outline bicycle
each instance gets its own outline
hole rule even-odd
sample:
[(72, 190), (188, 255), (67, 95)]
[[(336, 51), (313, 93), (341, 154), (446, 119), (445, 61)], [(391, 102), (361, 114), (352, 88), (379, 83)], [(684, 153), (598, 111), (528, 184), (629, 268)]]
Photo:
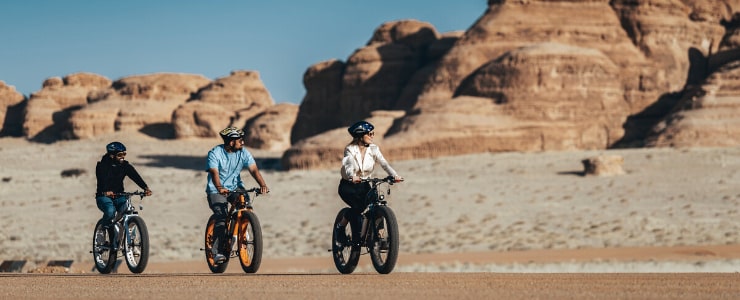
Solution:
[(259, 195), (260, 188), (253, 188), (248, 190), (238, 189), (234, 191), (230, 191), (227, 197), (230, 208), (229, 208), (226, 220), (226, 231), (222, 236), (226, 238), (221, 242), (221, 248), (219, 252), (226, 256), (226, 260), (221, 263), (217, 263), (214, 258), (213, 246), (215, 235), (214, 231), (216, 220), (216, 215), (211, 215), (207, 223), (205, 231), (205, 246), (204, 250), (207, 264), (212, 273), (222, 273), (226, 270), (230, 258), (235, 257), (239, 257), (240, 263), (242, 268), (245, 273), (256, 273), (260, 267), (262, 252), (262, 235), (260, 223), (256, 215), (253, 210), (253, 200), (248, 193), (254, 193), (254, 199)]
[[(401, 181), (396, 181), (392, 175), (385, 178), (376, 178), (364, 179), (360, 181), (370, 183), (371, 188), (366, 197), (368, 205), (361, 214), (352, 216), (352, 210), (348, 207), (341, 209), (337, 215), (333, 226), (332, 243), (333, 260), (338, 271), (343, 274), (349, 274), (354, 271), (359, 261), (361, 249), (365, 248), (370, 255), (372, 263), (376, 271), (381, 274), (388, 274), (394, 269), (398, 255), (399, 243), (398, 224), (394, 213), (388, 205), (385, 196), (390, 194), (390, 186)], [(351, 217), (343, 232), (336, 229), (345, 215)], [(385, 182), (389, 185), (386, 194), (379, 193), (379, 186)], [(360, 235), (358, 239), (352, 236), (354, 226), (360, 226)]]
[(102, 274), (108, 274), (113, 270), (118, 256), (119, 251), (124, 257), (129, 270), (133, 273), (142, 273), (146, 267), (148, 262), (149, 250), (149, 240), (147, 227), (142, 217), (138, 215), (138, 212), (132, 203), (131, 196), (140, 196), (140, 201), (139, 210), (143, 210), (143, 206), (141, 202), (146, 195), (143, 191), (116, 193), (113, 198), (126, 197), (126, 209), (122, 212), (117, 212), (112, 225), (108, 224), (107, 220), (100, 220), (96, 223), (93, 236), (92, 252), (96, 270)]

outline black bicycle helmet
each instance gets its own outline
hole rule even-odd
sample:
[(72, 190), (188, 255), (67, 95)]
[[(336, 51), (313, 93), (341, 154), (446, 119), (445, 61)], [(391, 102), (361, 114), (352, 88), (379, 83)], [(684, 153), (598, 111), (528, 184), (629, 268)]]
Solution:
[(240, 139), (244, 137), (244, 131), (238, 128), (234, 127), (228, 127), (224, 129), (219, 133), (222, 138), (224, 141), (228, 141), (238, 139)]
[(112, 142), (106, 145), (106, 149), (107, 153), (111, 154), (115, 154), (117, 153), (126, 151), (126, 149), (125, 145), (119, 142), (115, 141), (116, 142)]
[(353, 138), (356, 138), (361, 137), (366, 134), (374, 130), (374, 126), (370, 123), (365, 121), (360, 121), (355, 123), (348, 128), (348, 131)]

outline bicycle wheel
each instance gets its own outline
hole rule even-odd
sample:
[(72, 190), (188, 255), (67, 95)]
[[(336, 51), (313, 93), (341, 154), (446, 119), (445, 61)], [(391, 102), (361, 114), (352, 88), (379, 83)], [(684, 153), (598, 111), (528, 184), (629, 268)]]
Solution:
[(92, 248), (93, 259), (96, 269), (102, 274), (107, 274), (111, 272), (115, 265), (117, 256), (115, 251), (113, 251), (112, 246), (113, 228), (104, 229), (104, 222), (101, 220), (97, 222), (94, 230)]
[(148, 262), (149, 248), (148, 230), (144, 221), (140, 216), (131, 216), (126, 226), (126, 231), (129, 233), (127, 237), (125, 232), (120, 233), (124, 235), (124, 241), (123, 245), (124, 254), (128, 268), (133, 273), (142, 273), (146, 267)]
[(253, 212), (247, 211), (243, 211), (238, 224), (239, 228), (238, 233), (238, 253), (243, 271), (247, 273), (256, 273), (260, 266), (262, 253), (262, 236), (261, 227), (258, 218)]
[(337, 231), (336, 229), (345, 214), (350, 215), (352, 211), (348, 208), (343, 208), (337, 215), (332, 229), (332, 243), (333, 261), (338, 271), (343, 274), (349, 274), (353, 272), (358, 265), (360, 254), (360, 246), (352, 243), (352, 228), (354, 222), (348, 222), (343, 231)]
[(381, 274), (388, 274), (394, 269), (398, 256), (399, 242), (399, 238), (397, 221), (393, 212), (390, 207), (384, 206), (379, 206), (375, 208), (374, 219), (371, 225), (371, 235), (369, 249), (372, 263), (377, 272)]
[[(226, 257), (226, 260), (222, 263), (219, 264), (214, 260), (213, 245), (215, 237), (214, 231), (216, 220), (216, 218), (213, 214), (209, 219), (206, 226), (205, 233), (205, 238), (204, 242), (205, 256), (207, 264), (212, 273), (223, 273), (226, 269), (228, 265), (229, 253), (222, 251)], [(221, 244), (225, 244), (225, 242)]]

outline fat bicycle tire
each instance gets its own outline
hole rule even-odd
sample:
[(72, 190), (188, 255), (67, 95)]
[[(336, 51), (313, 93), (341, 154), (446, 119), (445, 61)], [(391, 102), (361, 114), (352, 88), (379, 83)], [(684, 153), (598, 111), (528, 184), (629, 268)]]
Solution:
[(343, 235), (346, 237), (343, 241), (338, 239), (338, 234), (342, 234), (342, 232), (335, 232), (344, 215), (352, 215), (351, 209), (345, 207), (339, 211), (332, 228), (332, 255), (334, 263), (338, 271), (343, 274), (350, 274), (354, 271), (358, 264), (360, 256), (360, 246), (352, 242), (354, 239), (352, 235), (352, 226), (358, 226), (353, 222), (348, 222), (344, 229)]
[(368, 247), (372, 263), (376, 271), (381, 274), (390, 274), (396, 265), (399, 249), (399, 233), (397, 221), (395, 215), (389, 206), (379, 206), (375, 208), (374, 218), (371, 225), (371, 234)]
[(245, 273), (257, 273), (261, 263), (263, 241), (260, 223), (256, 215), (250, 211), (243, 211), (238, 224), (239, 228), (238, 233), (239, 235), (237, 240), (238, 248), (238, 254), (241, 266)]
[[(114, 232), (112, 227), (106, 228), (105, 226), (108, 221), (99, 220), (96, 224), (93, 234), (92, 243), (93, 262), (97, 271), (102, 274), (109, 274), (113, 269), (115, 265), (117, 256), (117, 251), (112, 250)], [(98, 239), (98, 233), (102, 233), (99, 235), (103, 239)]]
[(126, 232), (122, 232), (124, 240), (123, 247), (123, 256), (124, 256), (129, 270), (133, 273), (137, 274), (143, 272), (147, 266), (149, 253), (149, 240), (147, 227), (142, 217), (136, 216), (129, 217), (126, 230), (128, 231), (128, 237), (126, 237)]
[[(216, 220), (216, 216), (212, 215), (209, 219), (206, 226), (205, 233), (204, 243), (205, 255), (206, 262), (208, 266), (212, 273), (223, 273), (227, 269), (229, 257), (229, 252), (219, 251), (219, 252), (225, 255), (226, 259), (223, 263), (218, 264), (214, 259), (214, 255), (212, 250), (214, 238), (215, 238), (214, 231)], [(226, 245), (226, 240), (221, 243)]]

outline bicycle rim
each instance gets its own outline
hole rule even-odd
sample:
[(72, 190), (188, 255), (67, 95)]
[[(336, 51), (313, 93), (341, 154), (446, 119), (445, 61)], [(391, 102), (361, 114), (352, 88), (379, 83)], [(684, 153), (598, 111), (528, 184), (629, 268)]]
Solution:
[(385, 206), (376, 207), (376, 212), (371, 225), (372, 235), (368, 247), (373, 265), (377, 272), (383, 274), (387, 274), (391, 272), (395, 266), (397, 260), (399, 244), (398, 227), (396, 219), (394, 214), (390, 208)]
[(102, 274), (109, 274), (114, 268), (117, 256), (116, 252), (112, 250), (112, 234), (111, 230), (106, 230), (103, 226), (101, 222), (98, 222), (93, 233), (92, 253), (96, 270)]
[(226, 261), (220, 264), (217, 264), (214, 259), (213, 249), (213, 245), (215, 237), (214, 231), (216, 220), (215, 216), (211, 216), (208, 221), (206, 225), (204, 241), (205, 256), (206, 262), (208, 266), (212, 273), (223, 273), (226, 269), (228, 265), (228, 254)]
[(247, 273), (255, 273), (259, 268), (261, 263), (262, 249), (262, 240), (261, 227), (258, 218), (253, 212), (245, 211), (239, 221), (239, 229), (238, 244), (239, 248), (238, 253), (243, 271)]
[(344, 229), (337, 232), (334, 232), (341, 221), (345, 213), (350, 214), (350, 208), (344, 208), (338, 213), (332, 228), (332, 252), (333, 260), (338, 271), (343, 274), (349, 274), (354, 271), (359, 261), (360, 251), (360, 247), (355, 245), (351, 242), (353, 238), (352, 235), (352, 227), (354, 222), (349, 222), (344, 228)]
[[(149, 242), (147, 229), (144, 220), (137, 216), (135, 216), (130, 218), (126, 229), (128, 233), (128, 237), (124, 236), (124, 241), (125, 257), (129, 270), (133, 273), (140, 273), (144, 271), (148, 262)], [(126, 234), (122, 232), (121, 234)]]

